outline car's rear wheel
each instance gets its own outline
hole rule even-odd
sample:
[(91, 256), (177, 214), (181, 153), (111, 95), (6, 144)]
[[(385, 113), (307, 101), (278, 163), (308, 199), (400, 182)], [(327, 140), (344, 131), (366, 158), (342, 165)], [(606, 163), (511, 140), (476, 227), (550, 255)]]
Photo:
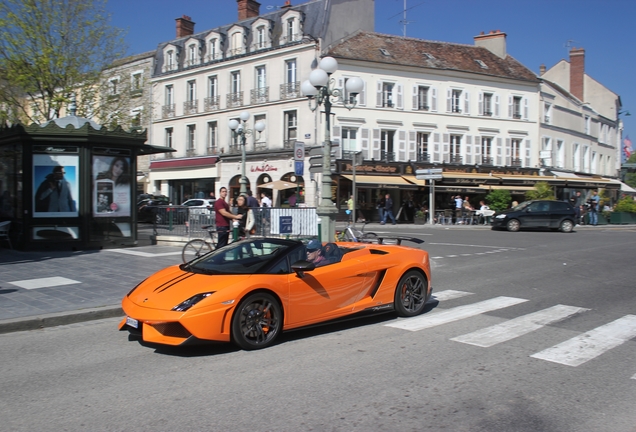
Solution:
[(572, 221), (568, 220), (563, 220), (560, 225), (560, 226), (559, 230), (565, 233), (569, 233), (573, 231), (574, 225)]
[(520, 224), (518, 220), (516, 219), (512, 219), (508, 221), (506, 225), (507, 230), (511, 232), (515, 232), (519, 231), (520, 228)]
[(182, 251), (182, 259), (184, 263), (186, 263), (207, 253), (213, 250), (210, 244), (201, 239), (195, 239), (188, 242), (184, 247)]
[(417, 271), (411, 270), (402, 276), (396, 288), (394, 299), (395, 309), (400, 317), (411, 317), (417, 315), (423, 311), (428, 299), (428, 283), (426, 277)]
[(232, 324), (231, 331), (232, 341), (241, 348), (247, 350), (252, 350), (265, 348), (274, 343), (282, 328), (282, 309), (280, 304), (272, 295), (263, 292), (259, 292), (248, 296), (240, 303), (232, 319)]

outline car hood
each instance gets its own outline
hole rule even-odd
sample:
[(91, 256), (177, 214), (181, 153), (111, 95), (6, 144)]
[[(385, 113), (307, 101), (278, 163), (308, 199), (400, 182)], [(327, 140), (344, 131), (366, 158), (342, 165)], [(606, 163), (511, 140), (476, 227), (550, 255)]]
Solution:
[[(134, 303), (143, 307), (162, 310), (170, 310), (177, 305), (197, 294), (209, 292), (222, 293), (227, 294), (222, 296), (211, 296), (210, 301), (213, 297), (221, 301), (228, 299), (227, 293), (240, 288), (253, 275), (207, 275), (183, 271), (177, 266), (172, 266), (156, 273), (145, 280), (127, 296)], [(232, 298), (232, 293), (228, 296)]]

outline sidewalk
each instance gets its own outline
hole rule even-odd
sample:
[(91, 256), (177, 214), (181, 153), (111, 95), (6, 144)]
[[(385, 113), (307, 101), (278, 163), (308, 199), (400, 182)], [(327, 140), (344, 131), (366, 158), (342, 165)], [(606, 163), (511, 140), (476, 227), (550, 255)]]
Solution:
[[(120, 303), (124, 295), (149, 275), (165, 267), (181, 263), (181, 247), (153, 245), (130, 248), (106, 249), (95, 251), (23, 252), (0, 248), (0, 333), (34, 329), (122, 315)], [(416, 235), (427, 231), (451, 229), (464, 230), (490, 230), (490, 226), (476, 225), (425, 225), (399, 224), (395, 226), (369, 223), (364, 230), (380, 233), (398, 232), (402, 235)], [(594, 227), (588, 226), (576, 227), (579, 231), (603, 229), (636, 229), (633, 225), (607, 225)], [(342, 229), (345, 224), (337, 223), (337, 229)]]

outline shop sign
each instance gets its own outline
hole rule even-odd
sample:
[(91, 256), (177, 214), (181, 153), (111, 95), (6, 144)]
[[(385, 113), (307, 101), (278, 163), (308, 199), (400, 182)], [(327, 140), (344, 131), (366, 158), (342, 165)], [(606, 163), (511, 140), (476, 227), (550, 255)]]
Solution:
[(264, 165), (257, 166), (255, 165), (251, 166), (250, 171), (253, 172), (263, 172), (278, 171), (278, 168), (274, 166), (267, 164), (262, 164)]

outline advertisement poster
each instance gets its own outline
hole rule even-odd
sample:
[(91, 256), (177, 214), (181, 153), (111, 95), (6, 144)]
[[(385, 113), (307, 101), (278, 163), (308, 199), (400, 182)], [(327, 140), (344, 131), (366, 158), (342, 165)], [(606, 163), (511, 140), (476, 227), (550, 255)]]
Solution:
[(79, 195), (78, 175), (79, 169), (79, 157), (68, 155), (49, 155), (35, 154), (33, 158), (33, 182), (34, 188), (33, 201), (34, 217), (78, 217)]
[(93, 215), (96, 217), (118, 217), (131, 216), (131, 189), (130, 158), (118, 156), (93, 156), (92, 170), (93, 180)]

